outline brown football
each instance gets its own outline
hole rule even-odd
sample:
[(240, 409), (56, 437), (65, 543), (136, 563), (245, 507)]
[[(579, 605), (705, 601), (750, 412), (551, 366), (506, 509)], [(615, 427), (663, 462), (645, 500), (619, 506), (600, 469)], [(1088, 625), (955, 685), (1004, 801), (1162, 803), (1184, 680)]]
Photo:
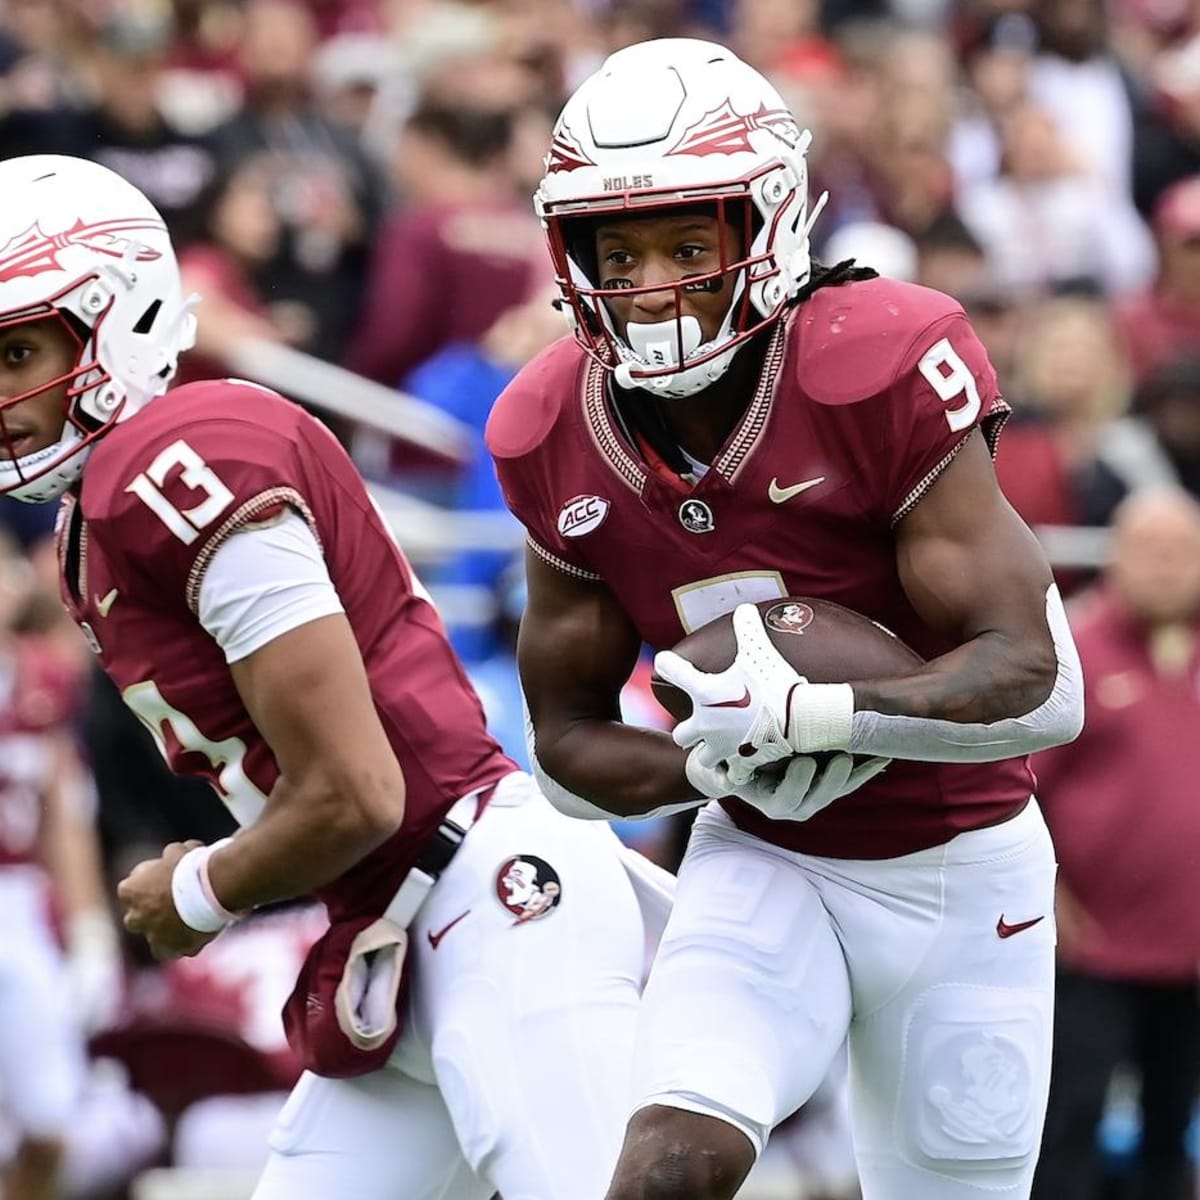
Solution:
[[(770, 639), (784, 658), (811, 683), (836, 683), (894, 677), (908, 673), (923, 664), (920, 656), (892, 633), (865, 616), (830, 601), (804, 597), (789, 597), (757, 603)], [(718, 672), (730, 666), (737, 651), (731, 614), (725, 614), (683, 638), (672, 649), (704, 672)], [(656, 674), (652, 676), (652, 689), (659, 702), (677, 721), (691, 716), (691, 697)]]

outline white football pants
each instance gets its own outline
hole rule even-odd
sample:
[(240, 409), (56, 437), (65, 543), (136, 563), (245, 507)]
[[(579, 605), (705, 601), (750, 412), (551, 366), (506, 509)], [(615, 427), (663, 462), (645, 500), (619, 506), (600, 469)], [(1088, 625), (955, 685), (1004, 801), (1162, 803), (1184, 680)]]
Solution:
[(43, 873), (32, 865), (0, 868), (0, 1101), (6, 1118), (25, 1136), (50, 1139), (63, 1135), (82, 1090), (87, 1065), (83, 1031), (70, 1009), (66, 964), (49, 925), (49, 886)]
[[(609, 1184), (632, 1105), (632, 1057), (648, 942), (657, 941), (669, 907), (672, 878), (623, 848), (606, 825), (565, 818), (550, 806), (526, 775), (506, 778), (410, 928), (410, 952), (416, 955), (404, 1033), (388, 1068), (351, 1081), (304, 1075), (286, 1104), (270, 1141), (271, 1154), (253, 1200), (486, 1200), (498, 1191), (508, 1200), (601, 1200)], [(513, 859), (533, 856), (552, 867), (562, 887), (557, 906), (522, 924), (501, 901), (503, 868)]]
[(960, 834), (943, 846), (885, 861), (827, 859), (788, 852), (739, 831), (716, 804), (701, 812), (680, 872), (677, 900), (644, 994), (637, 1054), (639, 1106), (659, 1104), (707, 1114), (736, 1125), (760, 1152), (772, 1128), (812, 1096), (848, 1036), (854, 1138), (864, 1200), (1025, 1200), (1029, 1194), (1048, 1094), (1054, 977), (1054, 855), (1040, 811), (1032, 800), (1019, 816), (995, 827)]

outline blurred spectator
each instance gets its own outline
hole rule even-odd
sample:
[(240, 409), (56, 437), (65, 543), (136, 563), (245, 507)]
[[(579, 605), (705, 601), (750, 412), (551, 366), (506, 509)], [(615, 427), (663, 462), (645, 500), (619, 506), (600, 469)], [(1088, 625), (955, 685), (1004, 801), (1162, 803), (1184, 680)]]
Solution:
[[(1103, 524), (1125, 489), (1098, 455), (1111, 419), (1125, 411), (1129, 399), (1125, 365), (1106, 309), (1094, 300), (1065, 298), (1049, 301), (1031, 314), (1021, 355), (1022, 367), (1016, 386), (1015, 415), (1001, 439), (996, 464), (997, 475), (1008, 499), (1030, 526)], [(1074, 573), (1058, 572), (1059, 583), (1068, 589), (1080, 581)]]
[(1118, 422), (1109, 430), (1105, 439), (1105, 458), (1121, 479), (1127, 491), (1169, 484), (1179, 485), (1200, 499), (1200, 358), (1188, 357), (1165, 364), (1137, 392), (1135, 415)]
[(956, 68), (945, 40), (931, 33), (894, 33), (878, 64), (880, 90), (868, 145), (868, 165), (874, 176), (878, 217), (916, 236), (953, 209), (954, 178), (947, 152), (954, 107)]
[(1002, 171), (994, 180), (974, 182), (965, 188), (957, 206), (962, 218), (986, 250), (996, 280), (1010, 289), (1034, 294), (1082, 281), (1115, 295), (1144, 285), (1153, 273), (1154, 259), (1150, 237), (1130, 203), (1117, 195), (1094, 174), (1089, 174), (1074, 142), (1066, 139), (1046, 111), (1028, 101), (1017, 106), (1005, 117), (1001, 127)]
[(882, 219), (876, 181), (867, 166), (877, 112), (881, 106), (881, 64), (895, 30), (883, 22), (856, 22), (839, 30), (836, 42), (840, 65), (823, 87), (812, 87), (797, 103), (797, 120), (804, 116), (814, 135), (808, 158), (811, 196), (815, 197), (826, 191), (830, 197), (824, 214), (814, 232), (818, 248), (823, 238), (843, 223)]
[(170, 121), (180, 130), (197, 135), (206, 134), (230, 117), (242, 103), (242, 87), (238, 77), (237, 50), (243, 26), (240, 0), (175, 0), (170, 6), (173, 17), (173, 35), (164, 72), (160, 81), (160, 106)]
[(52, 0), (13, 0), (0, 6), (0, 155), (7, 157), (24, 154), (69, 151), (73, 148), (74, 126), (70, 110), (71, 78), (55, 49), (65, 43), (68, 25), (62, 6)]
[(1106, 0), (1035, 0), (1029, 7), (1038, 29), (1040, 44), (1029, 74), (1028, 95), (1053, 120), (1060, 138), (1067, 140), (1085, 173), (1114, 201), (1127, 203), (1130, 197), (1133, 127), (1129, 87), (1109, 48)]
[(916, 240), (917, 260), (917, 282), (950, 295), (961, 303), (997, 372), (1002, 392), (1008, 394), (1015, 385), (1016, 357), (1021, 324), (1019, 309), (1011, 293), (994, 280), (986, 255), (979, 242), (956, 215), (950, 214), (935, 222)]
[(538, 276), (548, 274), (544, 245), (527, 197), (516, 197), (508, 167), (513, 127), (511, 111), (422, 105), (407, 123), (396, 161), (405, 203), (384, 226), (375, 246), (361, 319), (346, 364), (363, 375), (393, 385), (446, 344), (476, 341), (504, 311), (528, 297)]
[(278, 166), (268, 153), (245, 156), (229, 173), (214, 181), (201, 200), (201, 237), (179, 255), (184, 291), (200, 295), (196, 349), (182, 360), (176, 383), (231, 375), (230, 348), (235, 342), (248, 337), (303, 345), (309, 329), (304, 320), (288, 324), (296, 309), (287, 302), (273, 309), (261, 280), (279, 252), (285, 232), (276, 204)]
[[(18, 636), (15, 628), (32, 592), (33, 572), (15, 545), (0, 539), (0, 1083), (4, 1116), (17, 1132), (15, 1154), (5, 1170), (5, 1195), (16, 1200), (55, 1200), (64, 1136), (82, 1090), (85, 1057), (84, 1032), (111, 1022), (120, 999), (122, 971), (116, 934), (100, 872), (91, 803), (70, 727), (77, 699), (74, 678), (32, 638)], [(60, 950), (59, 929), (67, 954)]]
[(985, 253), (979, 242), (956, 214), (948, 214), (925, 230), (915, 241), (917, 256), (917, 282), (962, 300), (965, 296), (981, 294), (995, 289)]
[(1195, 351), (1200, 344), (1200, 173), (1175, 184), (1162, 195), (1154, 210), (1153, 226), (1158, 248), (1159, 273), (1151, 286), (1119, 305), (1118, 316), (1136, 378), (1142, 381), (1167, 361)]
[(216, 171), (212, 150), (199, 138), (176, 129), (159, 108), (160, 87), (172, 32), (167, 13), (141, 9), (115, 14), (101, 25), (93, 52), (94, 103), (79, 114), (78, 153), (109, 167), (140, 188), (162, 213), (174, 237), (183, 244), (197, 233), (197, 203)]
[(1200, 33), (1193, 33), (1187, 40), (1163, 53), (1150, 63), (1144, 83), (1150, 95), (1139, 113), (1137, 131), (1133, 146), (1134, 198), (1139, 210), (1148, 217), (1155, 212), (1165, 191), (1180, 180), (1200, 174)]
[(1073, 623), (1087, 690), (1088, 721), (1078, 741), (1035, 756), (1039, 795), (1055, 840), (1060, 867), (1058, 904), (1060, 971), (1056, 996), (1055, 1055), (1048, 1116), (1034, 1191), (1035, 1200), (1096, 1200), (1100, 1193), (1096, 1135), (1113, 1071), (1127, 1061), (1141, 1072), (1142, 1132), (1134, 1195), (1140, 1200), (1191, 1200), (1195, 1188), (1184, 1145), (1200, 1078), (1200, 1017), (1196, 979), (1200, 955), (1200, 906), (1196, 901), (1196, 868), (1200, 853), (1200, 811), (1194, 791), (1200, 760), (1200, 504), (1182, 492), (1154, 491), (1127, 500), (1116, 519), (1113, 557), (1104, 586)]
[(232, 73), (236, 68), (237, 45), (241, 31), (240, 0), (173, 0), (174, 36), (170, 58), (172, 67), (211, 74)]
[(817, 0), (733, 0), (728, 44), (742, 59), (766, 74), (775, 82), (786, 87), (789, 81), (802, 81), (811, 73), (829, 69), (838, 63), (838, 54), (819, 27), (820, 7)]
[(245, 90), (245, 107), (212, 134), (225, 169), (249, 155), (268, 152), (276, 164), (274, 205), (285, 229), (279, 250), (262, 272), (262, 284), (277, 306), (286, 303), (294, 310), (290, 322), (294, 330), (305, 327), (301, 348), (326, 359), (337, 359), (357, 316), (367, 255), (383, 202), (383, 186), (370, 161), (351, 134), (320, 113), (314, 101), (312, 71), (318, 33), (310, 12), (296, 0), (247, 0), (239, 57)]
[(54, 537), (46, 535), (25, 548), (32, 573), (31, 588), (16, 629), (19, 634), (29, 636), (55, 665), (64, 680), (69, 681), (75, 695), (77, 716), (88, 677), (94, 665), (94, 654), (62, 603), (59, 582), (58, 549)]
[(959, 98), (959, 110), (952, 130), (948, 151), (960, 187), (994, 178), (999, 173), (1001, 154), (999, 127), (1007, 116), (1026, 96), (1037, 36), (1033, 21), (1024, 11), (998, 13), (981, 29), (968, 35), (962, 52), (966, 86)]
[(333, 122), (361, 139), (367, 134), (380, 88), (400, 72), (402, 60), (400, 48), (390, 38), (368, 33), (344, 33), (324, 42), (316, 53), (313, 64), (314, 87), (320, 111)]
[(561, 0), (485, 4), (455, 3), (439, 0), (429, 5), (411, 5), (393, 32), (403, 50), (407, 70), (422, 102), (451, 108), (462, 107), (494, 109), (515, 108), (536, 98), (542, 85), (535, 64), (546, 36), (557, 23), (555, 17), (572, 7)]
[[(436, 467), (422, 489), (458, 509), (508, 514), (482, 437), (486, 420), (497, 397), (521, 367), (552, 342), (567, 333), (566, 321), (553, 305), (558, 290), (549, 285), (502, 312), (477, 342), (455, 341), (439, 351), (403, 380), (405, 389), (471, 427), (478, 435), (471, 460), (455, 472)], [(507, 549), (467, 551), (452, 559), (435, 576), (441, 584), (482, 589), (490, 608), (512, 554)], [(496, 638), (486, 621), (456, 629), (452, 621), (451, 637), (457, 651), (470, 662), (492, 653)], [(410, 463), (406, 477), (409, 486), (416, 485), (416, 467)]]
[(831, 265), (852, 257), (861, 265), (873, 268), (881, 275), (908, 282), (915, 282), (917, 274), (917, 251), (915, 241), (903, 231), (879, 222), (854, 222), (840, 227), (826, 242), (823, 254)]

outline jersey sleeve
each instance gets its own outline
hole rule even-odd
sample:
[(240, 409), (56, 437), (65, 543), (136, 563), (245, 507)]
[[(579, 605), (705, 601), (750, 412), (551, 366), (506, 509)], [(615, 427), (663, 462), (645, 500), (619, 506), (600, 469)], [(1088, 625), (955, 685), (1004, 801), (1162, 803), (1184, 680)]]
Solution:
[(96, 515), (86, 506), (90, 535), (102, 540), (107, 554), (120, 560), (160, 605), (197, 610), (201, 582), (216, 550), (234, 533), (275, 518), (289, 508), (298, 512), (316, 532), (299, 460), (285, 424), (236, 416), (218, 403), (174, 426), (159, 425), (147, 438), (105, 462), (101, 511)]
[[(487, 424), (486, 439), (506, 506), (526, 528), (530, 549), (551, 566), (577, 578), (597, 580), (601, 577), (589, 568), (580, 551), (578, 539), (566, 538), (559, 527), (573, 518), (570, 496), (558, 503), (553, 499), (560, 472), (569, 470), (573, 455), (570, 433), (559, 424), (558, 400), (574, 386), (573, 377), (565, 377), (555, 360), (557, 344), (521, 371), (498, 399)], [(597, 502), (595, 497), (580, 495), (574, 498), (581, 505)]]
[(985, 349), (962, 311), (944, 316), (927, 327), (913, 343), (913, 352), (890, 388), (883, 417), (885, 445), (882, 456), (886, 466), (879, 506), (893, 523), (905, 516), (917, 503), (977, 428), (983, 433), (994, 456), (1000, 431), (1011, 410), (998, 392), (996, 375)]

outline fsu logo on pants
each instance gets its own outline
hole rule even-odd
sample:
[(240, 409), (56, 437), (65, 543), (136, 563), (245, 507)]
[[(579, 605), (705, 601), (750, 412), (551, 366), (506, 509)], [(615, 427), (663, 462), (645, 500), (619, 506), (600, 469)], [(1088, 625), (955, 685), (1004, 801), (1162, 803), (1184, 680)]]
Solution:
[(496, 878), (496, 895), (502, 905), (516, 917), (514, 924), (527, 923), (549, 915), (561, 900), (562, 886), (557, 872), (544, 860), (532, 855), (518, 855), (505, 861), (498, 870)]

